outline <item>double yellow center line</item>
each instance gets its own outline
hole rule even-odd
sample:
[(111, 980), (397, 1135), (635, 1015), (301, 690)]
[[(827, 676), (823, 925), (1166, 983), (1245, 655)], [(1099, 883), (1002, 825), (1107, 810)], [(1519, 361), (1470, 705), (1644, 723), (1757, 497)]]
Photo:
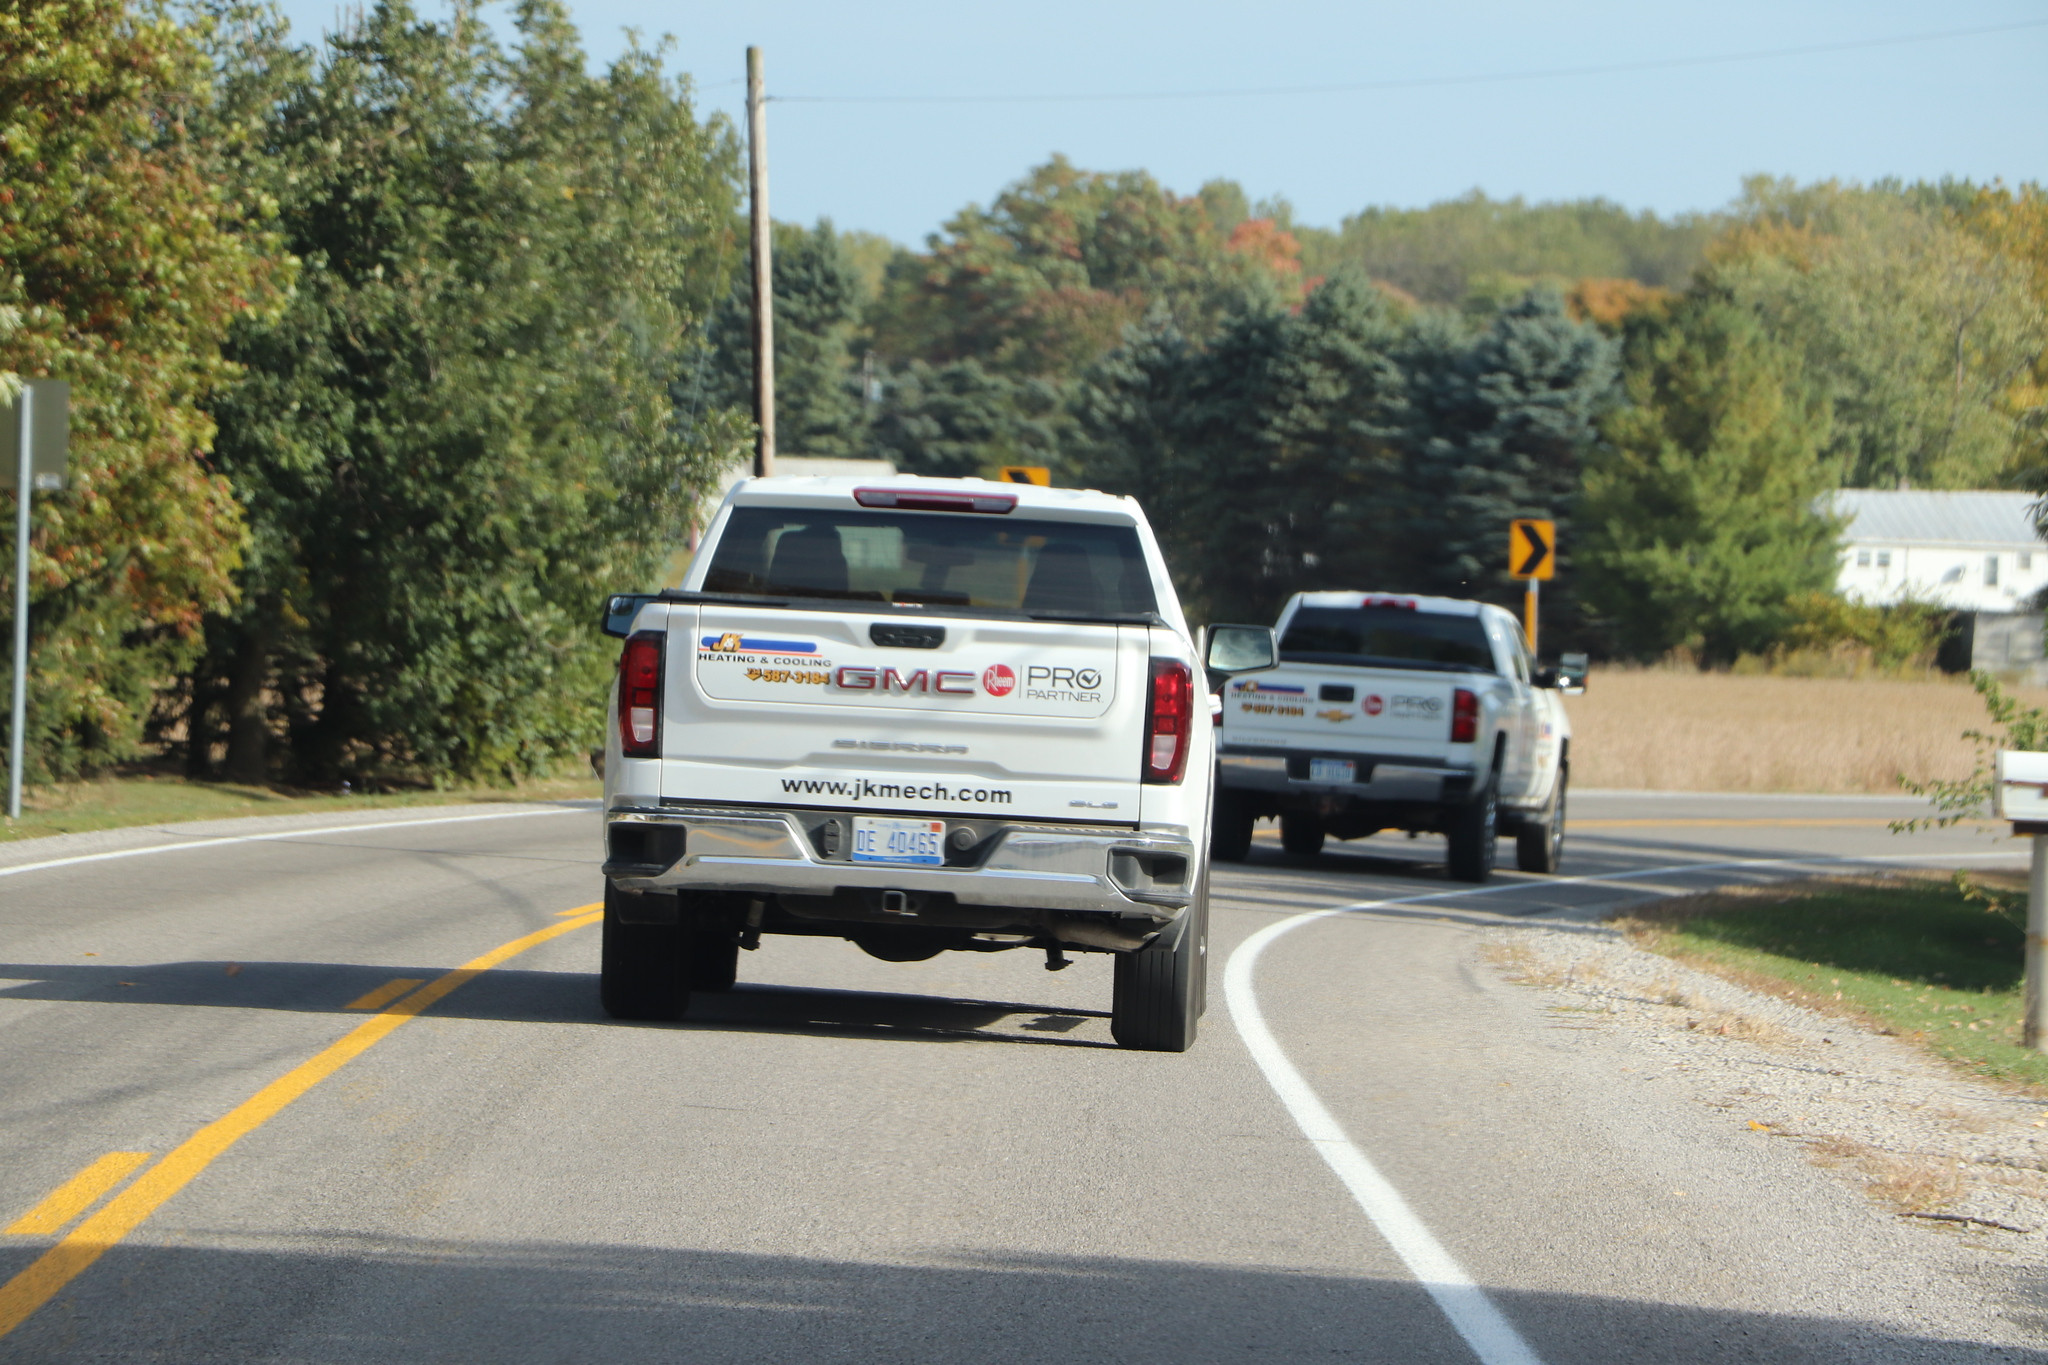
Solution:
[[(415, 983), (394, 981), (351, 1004), (350, 1008), (385, 1008), (319, 1053), (268, 1084), (219, 1119), (205, 1125), (0, 1288), (0, 1338), (13, 1331), (232, 1146), (359, 1055), (475, 977), (540, 944), (601, 920), (601, 905), (591, 905), (567, 912), (561, 922), (505, 943), (407, 994)], [(93, 1162), (6, 1230), (11, 1233), (48, 1233), (62, 1227), (149, 1158), (147, 1153), (110, 1153)]]

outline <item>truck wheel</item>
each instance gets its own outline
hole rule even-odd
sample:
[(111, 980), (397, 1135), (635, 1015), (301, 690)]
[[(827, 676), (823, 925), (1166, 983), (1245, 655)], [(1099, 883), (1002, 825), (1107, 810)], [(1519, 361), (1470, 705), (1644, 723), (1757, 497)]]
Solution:
[(1210, 844), (1212, 858), (1227, 862), (1242, 862), (1247, 859), (1252, 842), (1255, 819), (1249, 799), (1240, 792), (1218, 789), (1215, 794)]
[(619, 916), (618, 901), (623, 894), (607, 883), (601, 932), (600, 999), (604, 1011), (613, 1018), (636, 1020), (672, 1020), (682, 1017), (689, 1000), (687, 950), (689, 940), (680, 924), (625, 923)]
[(1540, 818), (1526, 823), (1518, 830), (1516, 852), (1518, 869), (1525, 872), (1546, 875), (1556, 874), (1560, 865), (1565, 832), (1569, 765), (1561, 765), (1551, 802)]
[(1321, 820), (1316, 816), (1307, 813), (1289, 812), (1280, 817), (1282, 846), (1289, 854), (1305, 858), (1317, 856), (1323, 848), (1326, 832)]
[(1185, 1052), (1195, 1040), (1198, 1019), (1206, 1000), (1207, 938), (1207, 880), (1205, 872), (1190, 905), (1177, 924), (1171, 944), (1157, 940), (1143, 949), (1114, 956), (1111, 1032), (1116, 1043), (1127, 1050)]
[(1447, 871), (1454, 880), (1483, 884), (1489, 880), (1495, 866), (1499, 833), (1498, 825), (1497, 774), (1489, 774), (1485, 787), (1476, 798), (1456, 810), (1448, 831)]
[(736, 983), (740, 947), (729, 933), (713, 932), (694, 932), (689, 935), (688, 954), (689, 987), (692, 991), (714, 993), (730, 991)]

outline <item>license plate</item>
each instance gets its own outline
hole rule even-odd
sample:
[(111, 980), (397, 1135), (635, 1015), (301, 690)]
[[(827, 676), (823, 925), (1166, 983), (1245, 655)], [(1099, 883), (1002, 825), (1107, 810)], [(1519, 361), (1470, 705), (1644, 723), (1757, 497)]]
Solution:
[(860, 863), (939, 865), (943, 863), (943, 841), (945, 826), (944, 821), (854, 817), (852, 861)]
[(1310, 781), (1322, 783), (1340, 783), (1349, 784), (1355, 782), (1356, 766), (1354, 761), (1327, 759), (1310, 759)]

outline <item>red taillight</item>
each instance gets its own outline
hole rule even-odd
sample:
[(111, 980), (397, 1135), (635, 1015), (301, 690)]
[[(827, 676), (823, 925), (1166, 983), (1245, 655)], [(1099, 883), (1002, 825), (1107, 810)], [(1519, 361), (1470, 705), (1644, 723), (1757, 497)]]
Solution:
[(1479, 720), (1479, 706), (1476, 694), (1466, 689), (1455, 689), (1454, 694), (1450, 741), (1456, 743), (1469, 743), (1476, 740)]
[(860, 488), (854, 491), (855, 502), (862, 507), (928, 511), (1009, 514), (1019, 501), (1014, 494), (973, 492), (961, 490)]
[(1142, 781), (1153, 784), (1178, 784), (1183, 778), (1191, 744), (1194, 692), (1190, 667), (1175, 659), (1152, 659), (1150, 673), (1150, 685)]
[(660, 752), (660, 689), (665, 638), (664, 632), (647, 631), (637, 633), (628, 638), (621, 656), (618, 695), (618, 712), (622, 755), (630, 757), (658, 757)]

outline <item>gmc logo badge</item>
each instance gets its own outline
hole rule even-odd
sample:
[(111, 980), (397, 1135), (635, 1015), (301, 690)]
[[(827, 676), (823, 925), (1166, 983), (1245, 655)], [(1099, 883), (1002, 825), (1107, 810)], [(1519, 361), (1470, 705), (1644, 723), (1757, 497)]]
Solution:
[(933, 671), (920, 669), (904, 674), (894, 667), (882, 668), (848, 666), (838, 668), (833, 675), (833, 685), (841, 689), (905, 693), (933, 693), (947, 695), (976, 695), (975, 674), (970, 671)]

